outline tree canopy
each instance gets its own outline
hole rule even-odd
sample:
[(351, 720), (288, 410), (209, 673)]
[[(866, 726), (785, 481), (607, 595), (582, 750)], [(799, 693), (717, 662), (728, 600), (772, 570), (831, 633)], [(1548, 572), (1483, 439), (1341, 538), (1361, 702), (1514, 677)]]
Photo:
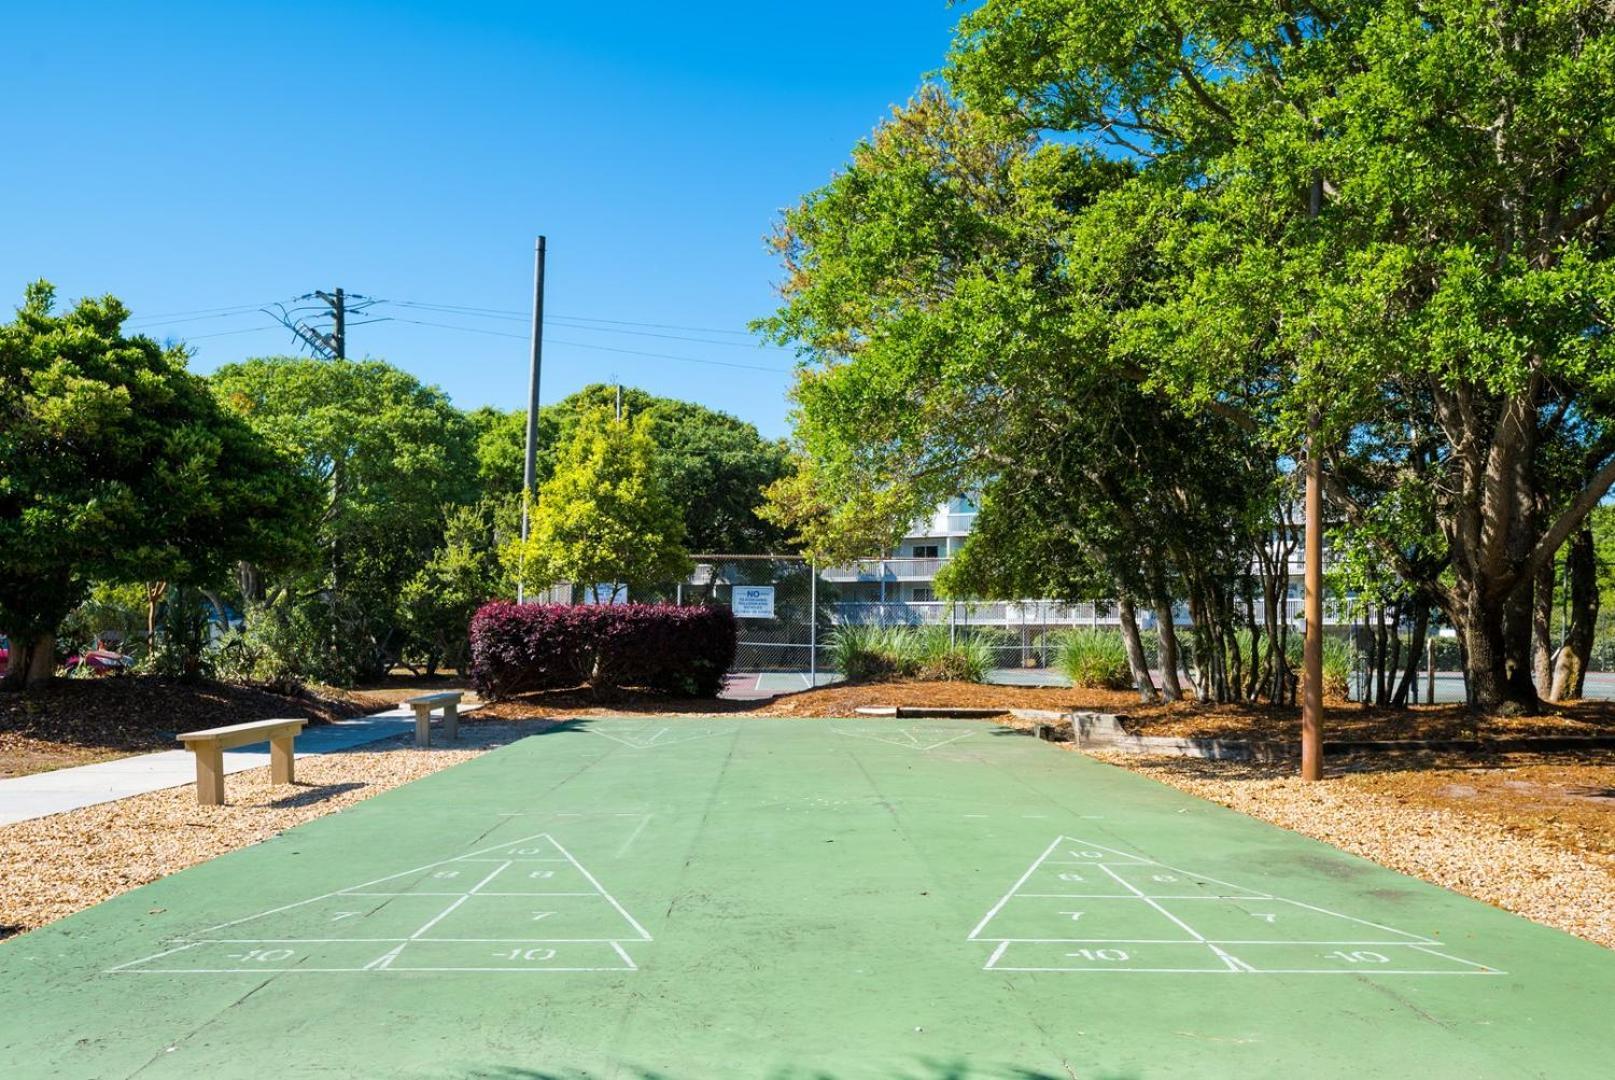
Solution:
[(262, 432), (295, 449), (303, 477), (319, 491), (319, 556), (301, 575), (283, 582), (298, 599), (316, 599), (326, 606), (330, 652), (340, 658), (332, 677), (373, 674), (397, 651), (401, 620), (399, 596), (443, 537), (445, 506), (470, 504), (477, 497), (473, 425), (440, 391), (383, 362), (273, 357), (222, 366), (210, 380), (223, 400)]
[[(756, 516), (763, 489), (785, 473), (786, 451), (782, 443), (763, 439), (752, 424), (695, 403), (656, 396), (630, 386), (622, 390), (623, 408), (637, 415), (654, 417), (651, 435), (660, 450), (657, 456), (665, 487), (680, 496), (687, 545), (691, 551), (722, 553), (763, 553), (779, 549), (785, 538), (782, 530)], [(471, 413), (478, 430), (477, 455), (481, 482), (490, 494), (520, 494), (525, 443), (525, 412), (484, 408)], [(595, 409), (615, 407), (616, 387), (594, 383), (540, 410), (535, 482), (541, 485), (554, 474), (557, 455), (569, 440), (581, 417)]]
[(543, 589), (558, 582), (582, 587), (625, 586), (630, 590), (680, 579), (693, 568), (685, 552), (683, 516), (667, 488), (652, 430), (655, 421), (650, 415), (617, 417), (603, 406), (580, 413), (559, 453), (552, 476), (539, 488), (527, 543), (517, 542), (507, 561), (527, 585)]
[[(1145, 10), (1089, 0), (988, 0), (964, 17), (944, 78), (855, 149), (848, 169), (785, 215), (777, 240), (786, 266), (785, 303), (768, 328), (821, 362), (800, 377), (797, 474), (774, 489), (775, 514), (822, 548), (840, 538), (887, 534), (961, 482), (1004, 483), (1038, 474), (1094, 506), (1100, 476), (1063, 466), (1094, 446), (1112, 464), (1161, 435), (1116, 505), (1170, 506), (1173, 425), (1211, 423), (1216, 430), (1195, 470), (1207, 496), (1252, 445), (1268, 462), (1207, 503), (1206, 521), (1246, 519), (1246, 537), (1282, 534), (1283, 480), (1316, 430), (1342, 543), (1369, 547), (1407, 593), (1437, 607), (1462, 636), (1471, 692), (1477, 705), (1532, 707), (1532, 611), (1541, 573), (1615, 481), (1612, 208), (1615, 204), (1615, 12), (1593, 0), (1501, 6), (1470, 0), (1280, 5), (1172, 0)], [(1235, 535), (1219, 527), (1175, 558), (1175, 592), (1193, 593), (1193, 567)], [(1118, 524), (1110, 513), (1072, 538), (1073, 560)], [(1244, 506), (1267, 505), (1273, 527), (1251, 529)], [(1107, 435), (1093, 424), (1108, 414), (1135, 418)]]
[(309, 486), (273, 438), (260, 434), (217, 401), (203, 380), (186, 372), (184, 353), (122, 330), (128, 310), (113, 297), (81, 301), (65, 313), (55, 313), (53, 288), (43, 282), (30, 286), (14, 320), (0, 327), (0, 545), (0, 627), (13, 644), (9, 682), (50, 676), (55, 630), (96, 581), (118, 583), (160, 580), (203, 586), (219, 583), (238, 559), (272, 562), (290, 558), (306, 545), (312, 525)]

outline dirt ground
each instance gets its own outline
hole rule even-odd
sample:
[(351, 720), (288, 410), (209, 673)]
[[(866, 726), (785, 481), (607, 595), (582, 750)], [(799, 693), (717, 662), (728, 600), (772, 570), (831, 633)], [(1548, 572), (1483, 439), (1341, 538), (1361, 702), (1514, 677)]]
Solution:
[(209, 682), (189, 685), (150, 676), (120, 676), (95, 679), (59, 679), (43, 689), (0, 693), (0, 779), (174, 747), (174, 733), (260, 719), (303, 717), (316, 724), (391, 709), (408, 693), (460, 685), (453, 680), (424, 681), (397, 676), (355, 691), (313, 686), (295, 698), (256, 689)]

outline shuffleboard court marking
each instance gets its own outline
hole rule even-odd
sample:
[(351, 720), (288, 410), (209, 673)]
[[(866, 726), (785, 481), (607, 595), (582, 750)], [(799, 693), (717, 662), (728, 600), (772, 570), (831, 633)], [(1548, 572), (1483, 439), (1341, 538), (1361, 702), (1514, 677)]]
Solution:
[[(652, 936), (576, 857), (546, 832), (452, 857), (219, 924), (177, 939), (161, 951), (106, 969), (105, 974), (250, 974), (422, 972), (574, 972), (639, 970), (623, 943), (652, 941)], [(454, 885), (463, 875), (468, 885), (457, 891), (438, 884)], [(399, 886), (395, 891), (372, 888), (390, 882)], [(365, 911), (362, 898), (381, 899)], [(417, 881), (431, 884), (429, 888), (410, 889)], [(320, 927), (341, 932), (320, 936)], [(556, 879), (571, 887), (551, 887)]]
[(843, 736), (868, 739), (922, 752), (931, 750), (956, 742), (974, 735), (975, 731), (950, 734), (949, 738), (935, 739), (937, 735), (953, 732), (953, 729), (911, 727), (905, 728), (870, 730), (855, 730), (843, 728), (831, 728), (834, 733)]
[[(1453, 955), (1438, 940), (1312, 904), (1256, 890), (1081, 839), (1057, 836), (976, 924), (965, 939), (994, 945), (982, 970), (1005, 972), (1119, 972), (1172, 974), (1338, 974), (1433, 976), (1506, 974), (1495, 967)], [(1073, 891), (1054, 891), (1041, 883), (1053, 878)]]
[(582, 729), (588, 733), (605, 738), (636, 750), (649, 750), (734, 733), (737, 729), (736, 725), (695, 727), (684, 725), (662, 725), (647, 723), (638, 727), (615, 724), (609, 730), (599, 726), (590, 726)]

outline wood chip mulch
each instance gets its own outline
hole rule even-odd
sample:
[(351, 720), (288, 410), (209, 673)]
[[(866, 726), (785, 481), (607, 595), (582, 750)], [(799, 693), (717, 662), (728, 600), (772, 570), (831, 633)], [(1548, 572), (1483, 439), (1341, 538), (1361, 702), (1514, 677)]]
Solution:
[(1321, 784), (1300, 781), (1294, 764), (1263, 765), (1174, 758), (1143, 758), (1114, 752), (1084, 751), (1096, 758), (1139, 773), (1246, 814), (1307, 835), (1402, 872), (1615, 950), (1615, 754), (1585, 754), (1573, 760), (1510, 756), (1482, 765), (1453, 757), (1420, 761), (1343, 763)]
[[(893, 681), (834, 685), (782, 696), (755, 708), (760, 716), (851, 717), (859, 707), (897, 705), (1092, 711), (1117, 714), (1125, 728), (1134, 734), (1289, 742), (1299, 740), (1300, 712), (1298, 708), (1240, 704), (1204, 705), (1189, 701), (1143, 705), (1135, 692), (1094, 689), (1020, 687), (950, 682)], [(1402, 710), (1367, 708), (1343, 700), (1329, 703), (1329, 739), (1416, 739), (1615, 734), (1615, 703), (1597, 701), (1545, 706), (1539, 717), (1479, 717), (1460, 705), (1417, 706)]]
[(415, 749), (411, 734), (348, 751), (298, 759), (296, 785), (272, 786), (267, 767), (233, 774), (226, 779), (227, 806), (197, 806), (194, 784), (6, 826), (0, 831), (0, 938), (38, 927), (136, 887), (224, 853), (262, 841), (296, 825), (339, 810), (387, 790), (464, 761), (538, 730), (533, 725), (467, 722), (455, 748)]

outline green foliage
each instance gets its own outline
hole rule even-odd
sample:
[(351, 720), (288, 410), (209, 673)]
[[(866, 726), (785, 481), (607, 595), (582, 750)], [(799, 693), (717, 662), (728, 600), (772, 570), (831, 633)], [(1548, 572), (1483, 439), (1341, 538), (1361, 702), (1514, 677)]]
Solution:
[[(277, 446), (218, 404), (204, 381), (186, 372), (184, 354), (121, 330), (128, 311), (117, 299), (82, 300), (67, 314), (55, 314), (51, 286), (31, 285), (14, 321), (0, 326), (0, 459), (0, 551), (0, 623), (16, 642), (27, 643), (51, 634), (97, 580), (112, 583), (155, 580), (207, 585), (224, 578), (236, 560), (277, 561), (306, 542), (309, 525), (307, 486)], [(26, 665), (12, 663), (14, 677)]]
[(693, 567), (682, 545), (684, 531), (683, 516), (666, 489), (649, 416), (616, 418), (602, 407), (580, 417), (560, 455), (553, 476), (541, 487), (532, 514), (528, 543), (515, 542), (506, 548), (505, 566), (530, 586), (543, 588), (559, 581), (588, 587), (599, 584), (624, 584), (631, 590), (687, 575)]
[[(665, 488), (677, 497), (683, 512), (687, 548), (703, 553), (765, 553), (783, 549), (784, 531), (756, 516), (764, 487), (778, 480), (786, 472), (786, 452), (782, 443), (764, 440), (750, 423), (694, 403), (659, 397), (633, 387), (622, 389), (624, 410), (656, 420), (651, 434), (660, 451), (658, 461)], [(477, 429), (478, 476), (489, 495), (519, 494), (525, 443), (525, 411), (502, 412), (485, 408), (470, 414)], [(540, 411), (535, 459), (535, 482), (541, 485), (554, 474), (557, 453), (571, 438), (581, 418), (597, 409), (615, 409), (616, 387), (595, 383)]]
[(956, 490), (982, 489), (1009, 522), (988, 551), (973, 539), (950, 585), (1010, 592), (1109, 581), (1108, 595), (1186, 596), (1195, 614), (1197, 651), (1222, 693), (1242, 680), (1225, 669), (1232, 600), (1310, 437), (1322, 457), (1345, 572), (1376, 593), (1440, 608), (1467, 640), (1471, 681), (1481, 705), (1533, 704), (1518, 625), (1535, 574), (1615, 481), (1615, 263), (1610, 227), (1615, 201), (1615, 11), (1598, 0), (1509, 5), (1373, 0), (1329, 8), (1170, 0), (1147, 9), (1095, 0), (985, 0), (964, 17), (945, 76), (854, 149), (848, 167), (785, 214), (776, 241), (786, 269), (781, 310), (763, 325), (815, 361), (799, 378), (796, 473), (772, 488), (769, 513), (826, 558), (867, 552)]
[(432, 673), (441, 665), (463, 672), (468, 661), (469, 640), (466, 633), (472, 617), (481, 605), (504, 593), (513, 592), (499, 561), (500, 533), (497, 520), (502, 516), (508, 521), (513, 515), (497, 512), (512, 501), (507, 499), (503, 505), (486, 500), (472, 506), (450, 507), (446, 513), (443, 542), (417, 574), (405, 584), (401, 597), (403, 625), (409, 639), (403, 658)]
[(227, 682), (259, 686), (281, 694), (294, 694), (310, 682), (339, 684), (352, 674), (340, 666), (339, 657), (330, 649), (323, 607), (313, 604), (296, 604), (283, 592), (269, 602), (250, 605), (243, 615), (242, 626), (225, 631), (208, 652), (215, 676)]
[[(1357, 653), (1350, 639), (1326, 633), (1323, 638), (1323, 687), (1326, 697), (1344, 699), (1350, 692), (1357, 663)], [(1303, 636), (1297, 632), (1287, 639), (1288, 660), (1291, 668), (1298, 672), (1302, 669)], [(1441, 664), (1438, 650), (1438, 666)]]
[(65, 652), (81, 652), (92, 647), (104, 635), (116, 638), (121, 651), (139, 656), (144, 650), (143, 637), (147, 628), (146, 588), (139, 584), (120, 584), (98, 583), (92, 586), (86, 600), (70, 612), (57, 629), (59, 648)]
[(839, 670), (850, 683), (895, 679), (982, 682), (997, 663), (992, 640), (986, 636), (964, 636), (955, 641), (947, 626), (885, 627), (866, 625), (841, 625), (826, 640), (827, 658), (832, 669)]
[(278, 581), (300, 598), (320, 596), (324, 604), (325, 649), (333, 658), (321, 666), (323, 676), (342, 681), (379, 675), (403, 647), (405, 614), (400, 608), (404, 589), (442, 539), (443, 507), (475, 501), (474, 426), (440, 391), (381, 361), (337, 361), (281, 357), (251, 360), (223, 367), (211, 378), (220, 396), (261, 431), (296, 450), (304, 479), (322, 493), (317, 557)]
[(1113, 631), (1079, 627), (1056, 636), (1053, 666), (1070, 680), (1073, 687), (1104, 689), (1126, 689), (1132, 685), (1131, 671), (1121, 635)]

